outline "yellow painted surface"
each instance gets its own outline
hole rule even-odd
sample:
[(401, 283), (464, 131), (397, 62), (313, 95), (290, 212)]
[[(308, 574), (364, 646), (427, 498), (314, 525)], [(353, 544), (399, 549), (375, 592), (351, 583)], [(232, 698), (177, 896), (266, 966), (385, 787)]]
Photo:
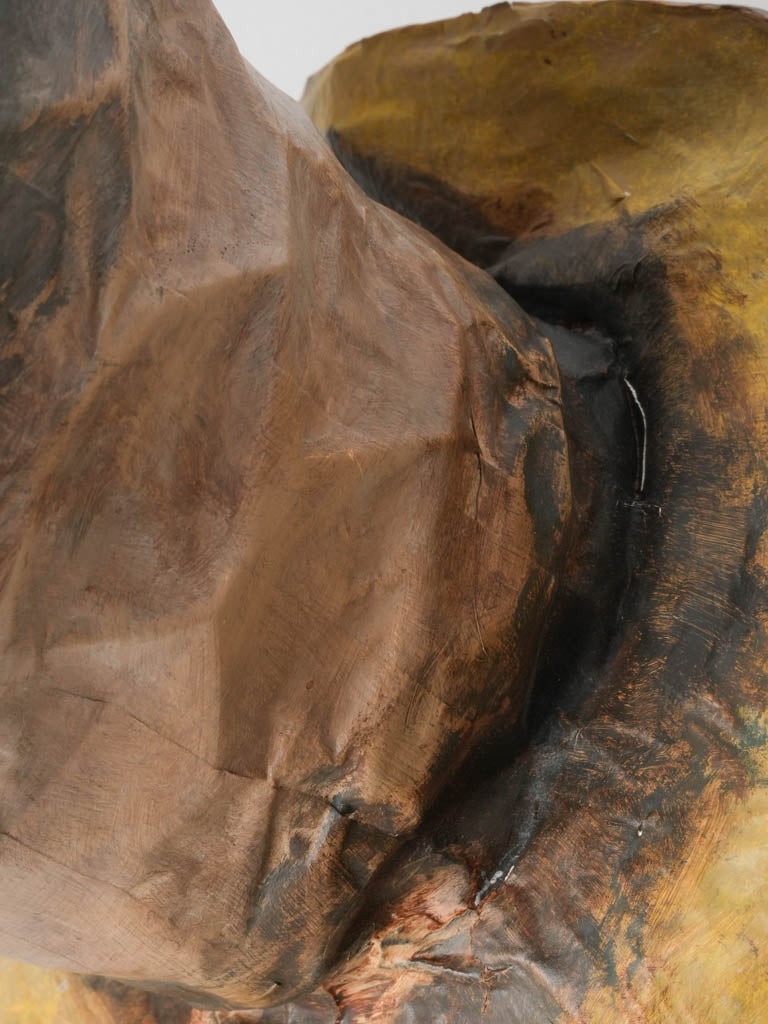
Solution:
[[(697, 196), (760, 170), (768, 153), (763, 102), (768, 66), (762, 55), (768, 43), (768, 19), (731, 7), (708, 13), (706, 53), (690, 41), (703, 12), (696, 7), (667, 8), (662, 28), (656, 3), (498, 5), (474, 16), (386, 33), (354, 45), (310, 80), (303, 101), (321, 132), (331, 127), (356, 148), (435, 176), (469, 196), (487, 201), (502, 227), (506, 215), (534, 185), (552, 198), (552, 222), (558, 233), (580, 223), (641, 212), (673, 197)], [(706, 75), (726, 84), (715, 103), (702, 83)], [(727, 215), (732, 221), (738, 212), (731, 204)]]
[(66, 1004), (70, 978), (62, 972), (51, 971), (2, 958), (0, 962), (0, 1020), (5, 1024), (80, 1024), (80, 1022), (67, 1013)]
[[(588, 992), (578, 1019), (585, 1024), (612, 1024), (636, 1022), (646, 1024), (760, 1024), (768, 1019), (768, 859), (768, 791), (761, 787), (743, 801), (731, 802), (709, 844), (705, 837), (671, 887), (659, 887), (645, 936), (645, 960), (634, 973), (630, 985), (613, 987), (596, 985)], [(625, 967), (630, 957), (624, 950)]]
[[(141, 990), (127, 991), (125, 998), (115, 1002), (108, 991), (94, 991), (77, 975), (0, 958), (0, 1024), (159, 1024)], [(208, 1019), (204, 1014), (192, 1013), (187, 1024), (205, 1024)]]
[[(309, 81), (303, 102), (321, 132), (331, 129), (359, 153), (433, 177), (463, 194), (500, 233), (523, 239), (554, 236), (587, 223), (619, 221), (682, 201), (691, 204), (698, 234), (708, 242), (700, 246), (698, 271), (715, 289), (705, 299), (734, 315), (755, 337), (768, 338), (768, 256), (763, 226), (768, 220), (768, 58), (768, 15), (735, 7), (712, 9), (631, 1), (623, 3), (499, 4), (476, 15), (384, 33), (353, 45)], [(673, 259), (675, 246), (691, 267), (691, 238), (669, 238), (666, 249)], [(748, 385), (764, 393), (768, 379), (752, 375)], [(711, 273), (716, 256), (723, 273)]]

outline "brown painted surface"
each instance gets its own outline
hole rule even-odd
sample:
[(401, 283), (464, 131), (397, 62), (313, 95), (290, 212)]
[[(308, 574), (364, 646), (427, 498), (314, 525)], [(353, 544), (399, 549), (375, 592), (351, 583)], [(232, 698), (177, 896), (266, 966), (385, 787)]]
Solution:
[[(4, 781), (0, 793), (0, 947), (6, 955), (84, 973), (79, 981), (8, 967), (0, 1000), (47, 1000), (43, 1024), (335, 1024), (758, 1021), (767, 1002), (765, 633), (768, 609), (765, 263), (768, 23), (752, 12), (625, 3), (507, 8), (377, 37), (350, 49), (311, 82), (305, 102), (353, 178), (481, 267), (475, 270), (425, 231), (363, 196), (298, 109), (246, 68), (207, 4), (82, 2), (65, 25), (14, 3), (3, 193), (3, 448)], [(149, 993), (93, 974), (147, 983)]]
[[(0, 951), (37, 963), (175, 987), (222, 1004), (269, 1005), (311, 988), (326, 970), (375, 870), (402, 845), (442, 786), (484, 734), (519, 718), (563, 555), (563, 538), (572, 508), (557, 366), (550, 344), (497, 285), (359, 191), (299, 107), (248, 70), (210, 4), (83, 2), (74, 6), (66, 32), (54, 17), (58, 5), (11, 4), (4, 47), (12, 56), (4, 144), (4, 315), (2, 683), (3, 779), (0, 809)], [(529, 485), (534, 477), (546, 500), (545, 544)]]

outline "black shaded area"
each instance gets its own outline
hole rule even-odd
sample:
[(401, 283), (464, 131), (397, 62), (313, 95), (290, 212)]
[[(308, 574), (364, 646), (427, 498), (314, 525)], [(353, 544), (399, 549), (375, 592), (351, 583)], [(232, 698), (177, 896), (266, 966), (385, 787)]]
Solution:
[(3, 59), (0, 63), (0, 136), (37, 110), (51, 106), (73, 91), (80, 76), (95, 80), (106, 68), (113, 54), (115, 40), (105, 0), (5, 0), (0, 6), (0, 37), (3, 49)]
[[(132, 187), (131, 169), (124, 130), (124, 116), (120, 103), (116, 99), (99, 107), (92, 115), (62, 121), (53, 113), (43, 113), (31, 127), (0, 140), (0, 207), (3, 211), (3, 230), (0, 234), (0, 287), (6, 310), (13, 314), (22, 311), (48, 290), (49, 294), (36, 313), (45, 317), (66, 302), (70, 290), (81, 290), (90, 282), (95, 294), (115, 260), (125, 219), (130, 208)], [(81, 266), (73, 248), (74, 231), (89, 238), (87, 265)], [(89, 188), (89, 204), (80, 210), (81, 194)], [(13, 167), (25, 166), (24, 178)]]
[[(7, 308), (13, 312), (21, 311), (35, 299), (54, 278), (61, 263), (65, 216), (61, 196), (53, 196), (33, 182), (24, 181), (8, 168), (4, 166), (0, 171), (0, 208), (3, 212), (3, 229), (0, 233), (0, 288), (3, 292)], [(52, 158), (60, 140), (51, 138)]]
[(439, 179), (413, 168), (391, 164), (377, 157), (362, 154), (343, 140), (337, 132), (330, 130), (327, 139), (337, 158), (357, 184), (372, 198), (428, 230), (452, 249), (474, 264), (485, 266), (499, 256), (509, 244), (509, 237), (498, 232), (476, 203)]
[(219, 1009), (227, 1007), (224, 1001), (197, 991), (190, 992), (188, 1003), (181, 994), (183, 987), (159, 982), (147, 981), (138, 986), (134, 983), (96, 975), (83, 975), (83, 983), (93, 991), (102, 994), (119, 1007), (137, 1014), (146, 1013), (153, 1024), (189, 1024), (189, 1018), (193, 1008), (210, 1009)]
[(564, 691), (573, 686), (581, 699), (590, 691), (590, 677), (600, 669), (622, 629), (618, 611), (631, 578), (632, 560), (628, 555), (637, 457), (632, 420), (623, 383), (623, 373), (615, 343), (598, 332), (577, 332), (538, 321), (539, 327), (550, 338), (560, 366), (564, 401), (564, 421), (569, 440), (572, 488), (576, 521), (572, 530), (568, 561), (541, 646), (536, 675), (533, 683), (527, 723), (529, 734), (535, 734), (545, 723), (548, 715), (571, 704)]
[(551, 542), (551, 538), (559, 533), (563, 527), (560, 505), (556, 494), (553, 489), (552, 475), (546, 470), (558, 459), (563, 447), (561, 434), (549, 425), (542, 425), (529, 440), (524, 459), (525, 496), (528, 509), (533, 523), (535, 551), (539, 562), (545, 562)]
[(24, 361), (23, 357), (19, 352), (0, 360), (0, 391), (9, 384), (22, 372), (24, 365)]

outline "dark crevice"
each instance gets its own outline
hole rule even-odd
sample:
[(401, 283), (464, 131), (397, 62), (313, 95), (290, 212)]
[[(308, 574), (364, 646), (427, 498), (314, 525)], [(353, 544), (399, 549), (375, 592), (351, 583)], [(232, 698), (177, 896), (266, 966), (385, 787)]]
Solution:
[(630, 536), (644, 493), (647, 452), (645, 415), (626, 336), (626, 293), (636, 288), (638, 271), (646, 257), (639, 231), (627, 226), (575, 231), (554, 239), (515, 240), (496, 231), (476, 202), (429, 175), (360, 154), (332, 132), (328, 139), (344, 167), (370, 196), (426, 228), (456, 252), (487, 271), (531, 317), (551, 343), (560, 369), (565, 425), (569, 443), (574, 510), (567, 546), (567, 556), (552, 609), (541, 638), (529, 706), (522, 720), (502, 724), (465, 763), (439, 803), (454, 804), (481, 782), (494, 776), (544, 727), (551, 716), (569, 711), (581, 700), (621, 632), (621, 611), (633, 572)]
[[(631, 224), (626, 218), (606, 226), (588, 226), (554, 238), (515, 238), (501, 236), (468, 198), (428, 176), (359, 156), (335, 136), (330, 140), (341, 162), (369, 195), (431, 231), (440, 240), (485, 271), (521, 306), (551, 343), (560, 371), (564, 424), (568, 442), (573, 505), (556, 592), (539, 636), (528, 707), (516, 720), (500, 720), (450, 778), (418, 830), (372, 884), (361, 909), (341, 943), (341, 950), (352, 947), (392, 899), (391, 885), (426, 849), (445, 852), (471, 846), (475, 837), (482, 836), (482, 859), (467, 865), (479, 893), (487, 895), (513, 867), (542, 818), (551, 797), (546, 774), (535, 782), (518, 769), (528, 754), (556, 734), (568, 735), (625, 638), (625, 626), (644, 597), (636, 582), (658, 543), (661, 487), (652, 444), (654, 370), (641, 361), (629, 324), (653, 325), (671, 317), (664, 265), (646, 249), (645, 226), (656, 212)], [(549, 766), (553, 781), (561, 767), (555, 757)]]

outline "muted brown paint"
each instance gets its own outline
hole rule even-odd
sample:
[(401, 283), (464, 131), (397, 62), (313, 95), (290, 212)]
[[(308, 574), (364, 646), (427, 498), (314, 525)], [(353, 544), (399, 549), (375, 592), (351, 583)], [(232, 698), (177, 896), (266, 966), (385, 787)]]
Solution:
[[(12, 47), (23, 73), (5, 147), (11, 231), (5, 263), (7, 389), (5, 403), (3, 782), (2, 819), (3, 951), (55, 966), (160, 983), (238, 1005), (280, 1002), (320, 981), (373, 873), (402, 845), (448, 777), (499, 719), (514, 723), (526, 701), (538, 634), (556, 583), (572, 502), (556, 360), (545, 336), (493, 285), (490, 303), (476, 296), (481, 274), (357, 190), (299, 108), (246, 69), (212, 7), (129, 4), (74, 9), (75, 33), (51, 39), (37, 74), (37, 22), (29, 10), (11, 19)], [(542, 545), (526, 474), (546, 478), (546, 543)], [(90, 40), (94, 17), (109, 28), (110, 59)], [(76, 74), (45, 70), (84, 52)]]

